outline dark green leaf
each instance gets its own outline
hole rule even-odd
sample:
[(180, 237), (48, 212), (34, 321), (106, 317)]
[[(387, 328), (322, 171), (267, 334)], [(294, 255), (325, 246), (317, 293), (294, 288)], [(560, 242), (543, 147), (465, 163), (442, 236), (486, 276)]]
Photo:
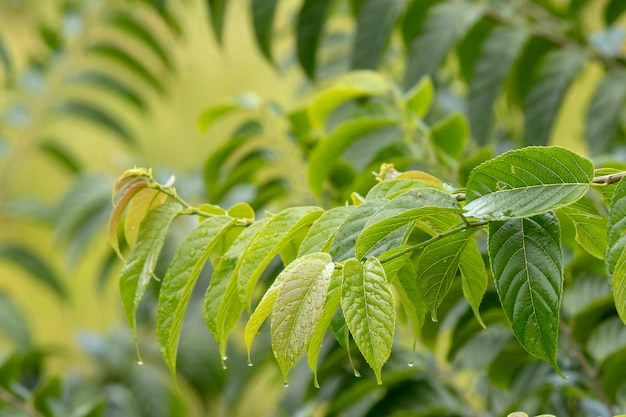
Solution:
[(169, 226), (173, 219), (180, 214), (183, 206), (174, 202), (166, 202), (152, 210), (141, 223), (140, 229), (136, 245), (132, 248), (128, 258), (120, 274), (119, 288), (125, 313), (133, 334), (136, 339), (136, 313), (145, 291), (151, 279)]
[(564, 148), (552, 147), (528, 147), (523, 149), (510, 151), (482, 164), (473, 170), (468, 180), (466, 193), (467, 201), (465, 208), (469, 216), (487, 219), (503, 219), (535, 215), (572, 204), (584, 195), (589, 188), (593, 175), (593, 166), (590, 161)]
[(402, 37), (405, 45), (409, 46), (414, 37), (419, 33), (419, 30), (424, 21), (427, 17), (431, 7), (439, 3), (439, 0), (411, 0), (410, 4), (406, 7), (406, 12), (403, 18), (402, 25)]
[(296, 32), (297, 46), (296, 44), (298, 59), (303, 70), (310, 79), (314, 79), (316, 72), (316, 59), (318, 47), (321, 39), (329, 10), (333, 0), (305, 0), (300, 10), (298, 17)]
[(213, 31), (217, 41), (217, 43), (221, 45), (223, 42), (223, 32), (225, 20), (226, 9), (228, 4), (228, 0), (206, 0), (207, 9), (210, 15), (210, 19)]
[(607, 250), (605, 258), (606, 269), (609, 275), (613, 275), (618, 258), (622, 256), (623, 251), (626, 246), (626, 180), (622, 179), (618, 184), (611, 201), (607, 225), (608, 234), (607, 235)]
[(546, 145), (550, 138), (553, 124), (569, 86), (583, 68), (586, 62), (586, 56), (579, 52), (566, 49), (561, 49), (546, 55), (542, 60), (532, 80), (532, 84), (528, 93), (524, 98), (524, 132), (527, 145)]
[(466, 36), (461, 40), (458, 46), (457, 51), (458, 60), (460, 68), (460, 74), (463, 80), (469, 83), (472, 77), (476, 61), (480, 58), (483, 49), (486, 41), (492, 33), (499, 25), (496, 21), (487, 17), (482, 17), (468, 32)]
[(606, 4), (604, 11), (604, 19), (607, 25), (611, 25), (616, 22), (621, 15), (626, 11), (626, 3), (622, 0), (609, 0)]
[(461, 159), (469, 138), (469, 126), (466, 118), (458, 113), (453, 113), (433, 125), (431, 129), (431, 139), (433, 146), (436, 150), (439, 161), (445, 165), (453, 167), (457, 165)]
[(79, 174), (82, 170), (81, 164), (67, 147), (52, 139), (47, 139), (40, 142), (39, 146), (42, 151), (59, 163), (69, 172), (73, 174)]
[(276, 11), (278, 0), (252, 0), (252, 19), (257, 43), (262, 53), (268, 61), (272, 62), (272, 50), (273, 26), (274, 18)]
[(352, 69), (376, 69), (381, 60), (386, 46), (389, 40), (395, 22), (401, 9), (402, 1), (396, 0), (390, 0), (382, 2), (378, 0), (365, 0), (361, 5), (357, 19), (357, 25), (351, 65)]
[(559, 222), (551, 212), (522, 219), (513, 219), (502, 222), (489, 222), (489, 256), (499, 298), (508, 321), (517, 339), (528, 352), (550, 363), (557, 371), (556, 354), (563, 283), (563, 269)]
[(417, 282), (417, 272), (412, 263), (406, 263), (397, 273), (397, 279), (393, 280), (392, 284), (399, 296), (399, 300), (400, 305), (404, 310), (407, 316), (409, 324), (413, 333), (414, 340), (418, 339), (423, 326), (427, 310), (427, 306), (423, 298), (418, 289)]
[(585, 131), (585, 137), (591, 153), (595, 155), (601, 154), (609, 151), (613, 140), (617, 132), (620, 122), (621, 111), (626, 99), (626, 71), (621, 70), (607, 74), (598, 85), (587, 111), (587, 121)]
[(90, 85), (101, 89), (108, 92), (112, 93), (142, 111), (147, 110), (147, 106), (142, 96), (135, 90), (119, 79), (107, 73), (95, 70), (85, 70), (85, 71), (74, 73), (67, 77), (68, 84), (83, 85)]
[(341, 295), (341, 306), (345, 316), (346, 324), (356, 344), (364, 358), (374, 371), (378, 384), (382, 384), (381, 370), (390, 355), (395, 327), (395, 312), (393, 296), (382, 266), (376, 258), (370, 258), (364, 264), (354, 259), (347, 260), (343, 266), (343, 277)]

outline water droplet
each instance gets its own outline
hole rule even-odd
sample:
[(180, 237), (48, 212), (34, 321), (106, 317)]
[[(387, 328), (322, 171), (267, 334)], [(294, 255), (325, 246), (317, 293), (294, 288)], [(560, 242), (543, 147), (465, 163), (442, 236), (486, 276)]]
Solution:
[(143, 361), (139, 360), (138, 362), (137, 360), (137, 365), (142, 366), (143, 365)]
[(354, 376), (358, 378), (362, 377), (361, 376), (361, 375), (358, 370), (354, 369)]
[(413, 367), (414, 366), (414, 362), (412, 361), (411, 360), (408, 364), (409, 367)]
[(253, 366), (253, 363), (250, 361), (248, 361), (248, 366), (251, 367)]
[(225, 354), (222, 358), (223, 361), (226, 361), (228, 358)]
[(196, 254), (197, 253), (193, 250), (189, 252), (189, 256), (192, 257), (194, 257)]
[(224, 362), (222, 365), (222, 369), (225, 370), (227, 369), (227, 366)]
[(329, 234), (330, 233), (326, 230), (325, 230), (322, 232), (323, 236), (327, 237)]
[(286, 380), (285, 382), (284, 380), (283, 385), (285, 388), (289, 387), (289, 384)]
[(205, 237), (207, 234), (207, 232), (203, 230), (204, 231), (200, 231), (199, 235), (202, 237)]

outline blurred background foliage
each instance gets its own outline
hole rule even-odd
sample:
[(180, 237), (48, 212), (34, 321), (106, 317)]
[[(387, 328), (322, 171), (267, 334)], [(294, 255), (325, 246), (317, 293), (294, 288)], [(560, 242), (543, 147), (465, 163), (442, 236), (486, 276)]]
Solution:
[[(568, 290), (565, 295), (562, 368), (571, 378), (562, 382), (547, 365), (528, 358), (501, 325), (493, 291), (483, 302), (482, 312), (489, 329), (481, 332), (466, 305), (450, 303), (441, 323), (427, 323), (417, 353), (401, 349), (393, 356), (381, 388), (370, 377), (354, 378), (345, 353), (330, 342), (320, 369), (321, 390), (314, 390), (307, 369), (295, 368), (290, 388), (283, 388), (267, 342), (260, 340), (254, 368), (248, 368), (240, 344), (229, 352), (228, 369), (223, 371), (216, 349), (198, 315), (189, 314), (179, 353), (179, 390), (175, 389), (154, 345), (153, 324), (158, 281), (139, 314), (144, 365), (138, 366), (132, 340), (122, 321), (115, 279), (121, 265), (104, 239), (114, 177), (131, 166), (151, 166), (163, 182), (175, 174), (179, 192), (198, 204), (207, 201), (227, 207), (246, 199), (257, 210), (307, 204), (336, 205), (372, 185), (371, 169), (387, 159), (400, 168), (436, 168), (441, 161), (429, 164), (387, 138), (396, 133), (377, 132), (334, 164), (321, 194), (310, 187), (307, 162), (320, 138), (345, 121), (391, 114), (395, 109), (385, 100), (355, 98), (332, 114), (326, 126), (313, 126), (306, 106), (319, 90), (350, 69), (377, 69), (406, 91), (429, 75), (435, 102), (417, 132), (429, 135), (442, 120), (462, 120), (451, 124), (471, 138), (458, 164), (439, 169), (452, 184), (463, 185), (463, 173), (482, 161), (511, 148), (535, 144), (558, 144), (591, 156), (597, 164), (623, 169), (626, 84), (623, 1), (554, 0), (480, 1), (409, 0), (248, 0), (118, 0), (1, 0), (0, 9), (0, 416), (365, 415), (502, 415), (520, 408), (532, 414), (548, 411), (563, 415), (610, 415), (625, 407), (624, 376), (618, 372), (626, 362), (623, 332), (608, 295), (602, 264), (568, 247)], [(172, 231), (164, 252), (170, 254), (184, 234)]]

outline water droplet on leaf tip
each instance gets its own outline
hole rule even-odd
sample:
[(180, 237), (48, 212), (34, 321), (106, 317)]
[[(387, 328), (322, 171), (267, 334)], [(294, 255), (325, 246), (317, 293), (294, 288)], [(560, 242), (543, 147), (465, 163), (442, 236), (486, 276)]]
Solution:
[(320, 386), (317, 380), (315, 380), (314, 383), (314, 387), (318, 389), (320, 388)]
[(283, 381), (283, 385), (285, 388), (289, 387), (289, 384), (286, 380), (284, 383)]
[(143, 365), (143, 361), (139, 360), (138, 362), (137, 360), (137, 365), (142, 366)]
[(248, 366), (251, 367), (253, 366), (253, 363), (250, 361), (248, 361)]
[(222, 358), (223, 361), (226, 361), (228, 358), (225, 354)]
[(226, 364), (222, 364), (222, 369), (225, 370), (227, 369), (227, 365)]
[(411, 360), (408, 364), (409, 367), (413, 367), (414, 366), (414, 362), (412, 361)]
[(361, 376), (361, 375), (355, 368), (354, 372), (354, 376), (358, 378), (362, 377)]

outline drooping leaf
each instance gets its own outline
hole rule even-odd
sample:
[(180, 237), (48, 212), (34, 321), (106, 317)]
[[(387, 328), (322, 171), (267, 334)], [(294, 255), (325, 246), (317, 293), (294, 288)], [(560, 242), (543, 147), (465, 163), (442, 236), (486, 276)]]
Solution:
[(136, 140), (132, 133), (122, 122), (100, 107), (94, 105), (84, 100), (68, 99), (56, 104), (54, 108), (54, 112), (60, 115), (76, 117), (91, 122), (114, 133), (123, 139), (125, 143), (132, 145), (136, 144)]
[(213, 124), (216, 120), (238, 108), (234, 103), (225, 103), (213, 106), (206, 110), (199, 116), (198, 121), (198, 128), (200, 132), (206, 132)]
[(563, 266), (559, 223), (553, 213), (547, 213), (531, 217), (489, 223), (489, 254), (497, 291), (506, 317), (517, 339), (528, 352), (550, 363), (557, 371), (556, 354), (563, 283)]
[(167, 202), (158, 206), (145, 217), (141, 224), (136, 244), (132, 249), (125, 264), (120, 273), (119, 288), (125, 313), (131, 330), (136, 339), (136, 313), (145, 291), (152, 277), (169, 225), (175, 217), (179, 215), (182, 209), (181, 205), (175, 202)]
[(412, 263), (406, 263), (397, 273), (397, 278), (391, 282), (399, 297), (399, 304), (405, 311), (415, 341), (419, 336), (423, 326), (427, 310), (427, 306), (417, 286), (417, 272)]
[(141, 191), (147, 188), (148, 183), (142, 180), (132, 183), (125, 188), (121, 196), (115, 206), (108, 222), (108, 232), (109, 242), (120, 258), (122, 257), (119, 247), (117, 232), (119, 223), (123, 214), (131, 200)]
[(476, 242), (470, 240), (465, 247), (461, 255), (459, 263), (459, 268), (461, 273), (463, 294), (469, 303), (476, 318), (484, 329), (485, 326), (480, 315), (479, 308), (482, 300), (487, 288), (488, 282), (488, 278), (484, 263)]
[(11, 57), (1, 36), (0, 39), (0, 62), (4, 68), (6, 72), (6, 73), (10, 74), (12, 72), (13, 66)]
[(67, 299), (67, 290), (62, 280), (50, 265), (41, 257), (30, 249), (24, 246), (6, 242), (0, 243), (0, 258), (10, 262), (28, 272), (30, 276), (53, 291), (57, 295), (62, 299)]
[(387, 200), (381, 199), (368, 201), (352, 210), (341, 225), (337, 230), (329, 251), (332, 256), (334, 261), (341, 262), (356, 256), (355, 249), (355, 244), (359, 235), (362, 231), (369, 218), (381, 207), (387, 203)]
[(124, 221), (124, 231), (127, 243), (131, 247), (135, 244), (141, 222), (152, 209), (166, 201), (167, 195), (155, 189), (149, 188), (143, 188), (130, 200)]
[(383, 267), (388, 281), (393, 282), (400, 269), (405, 265), (413, 253), (413, 248), (409, 245), (400, 245), (384, 252), (379, 256), (377, 256)]
[(622, 1), (618, 0), (609, 0), (606, 4), (604, 11), (604, 19), (606, 24), (611, 25), (616, 22), (621, 15), (626, 11), (626, 3)]
[(340, 206), (326, 211), (314, 222), (300, 246), (298, 256), (302, 256), (308, 254), (328, 250), (328, 246), (334, 238), (336, 231), (339, 227), (346, 219), (349, 214), (355, 209), (355, 206)]
[(425, 21), (414, 38), (410, 41), (406, 67), (403, 84), (406, 89), (410, 88), (418, 82), (425, 75), (433, 76), (448, 52), (467, 31), (480, 17), (482, 13), (482, 9), (472, 4), (461, 2), (449, 3), (445, 2), (438, 4), (431, 8)]
[[(24, 352), (28, 352), (32, 347), (32, 337), (29, 326), (22, 312), (14, 302), (11, 296), (0, 290), (0, 333), (4, 339), (12, 342), (13, 346), (18, 350)], [(0, 254), (2, 249), (0, 246)]]
[(272, 350), (282, 372), (285, 382), (289, 371), (303, 354), (307, 347), (324, 306), (326, 295), (334, 269), (334, 265), (329, 254), (325, 253), (313, 253), (297, 259), (285, 268), (283, 282), (279, 289), (276, 301), (272, 311), (271, 324), (271, 338)]
[(221, 45), (223, 42), (223, 34), (226, 10), (227, 9), (228, 1), (226, 0), (206, 0), (206, 4), (209, 15), (212, 28), (218, 44)]
[(69, 84), (74, 85), (87, 85), (99, 88), (107, 92), (111, 93), (140, 110), (143, 111), (147, 110), (147, 105), (143, 97), (133, 88), (118, 78), (111, 75), (105, 72), (94, 70), (85, 70), (83, 71), (70, 74), (66, 79)]
[(315, 79), (316, 71), (316, 59), (318, 47), (322, 36), (328, 13), (333, 0), (305, 0), (298, 15), (296, 31), (296, 44), (297, 54), (300, 65), (306, 74), (311, 79)]
[(394, 301), (390, 286), (386, 279), (383, 267), (376, 258), (370, 258), (364, 264), (354, 259), (347, 260), (343, 265), (343, 278), (341, 294), (341, 305), (349, 331), (361, 353), (375, 373), (378, 384), (382, 384), (381, 373), (382, 367), (390, 356), (395, 328), (395, 314)]
[(610, 355), (615, 353), (622, 349), (626, 344), (626, 328), (619, 318), (613, 317), (602, 322), (592, 333), (587, 344), (590, 355), (599, 363), (607, 359)]
[(309, 184), (314, 193), (318, 195), (322, 193), (324, 183), (330, 174), (336, 161), (347, 148), (365, 135), (386, 127), (392, 126), (395, 122), (388, 119), (365, 119), (359, 120), (349, 121), (341, 125), (329, 136), (320, 141), (311, 154), (309, 164)]
[(493, 107), (499, 92), (526, 40), (528, 35), (524, 28), (500, 27), (493, 30), (485, 43), (473, 69), (473, 74), (470, 80), (468, 98), (468, 116), (470, 121), (472, 136), (479, 144), (486, 144), (492, 119)]
[(41, 141), (39, 144), (39, 148), (60, 164), (72, 174), (78, 174), (82, 171), (82, 167), (79, 161), (69, 148), (63, 145), (54, 139), (49, 138)]
[(437, 153), (439, 161), (445, 165), (453, 167), (458, 164), (462, 157), (467, 142), (469, 138), (469, 126), (466, 118), (458, 113), (453, 113), (432, 126), (431, 131), (431, 141)]
[(546, 55), (540, 64), (532, 80), (532, 84), (528, 93), (524, 98), (523, 106), (524, 110), (524, 131), (526, 143), (530, 145), (546, 145), (550, 138), (553, 124), (569, 86), (582, 69), (586, 62), (586, 56), (579, 52), (566, 49), (560, 49)]
[(233, 227), (236, 220), (227, 216), (216, 216), (199, 223), (189, 234), (178, 248), (163, 280), (159, 294), (156, 323), (158, 339), (162, 354), (174, 378), (176, 374), (176, 356), (185, 313), (195, 284), (207, 261), (215, 243), (221, 239), (229, 229)]
[(437, 309), (447, 294), (457, 273), (462, 253), (477, 229), (473, 228), (465, 231), (450, 235), (431, 243), (425, 247), (419, 259), (417, 267), (417, 284), (426, 304), (430, 307), (432, 320), (437, 322)]
[(251, 5), (253, 26), (257, 43), (263, 55), (269, 62), (273, 62), (272, 55), (272, 46), (271, 42), (273, 37), (273, 24), (278, 2), (277, 0), (253, 0)]
[(411, 0), (406, 9), (405, 15), (404, 15), (401, 28), (403, 43), (408, 47), (413, 39), (419, 32), (421, 26), (427, 17), (431, 7), (439, 3), (439, 0)]
[(557, 147), (528, 147), (523, 149), (510, 151), (480, 165), (472, 171), (468, 180), (466, 194), (467, 202), (465, 209), (471, 217), (490, 219), (503, 219), (530, 216), (553, 210), (574, 203), (586, 193), (593, 177), (593, 166), (590, 161), (566, 149)]
[(570, 218), (574, 225), (576, 232), (575, 239), (585, 250), (593, 256), (599, 259), (604, 259), (605, 253), (607, 249), (607, 218), (602, 215), (589, 199), (583, 198), (572, 204), (562, 208), (561, 211)]
[(376, 69), (382, 57), (392, 32), (393, 27), (398, 15), (401, 10), (402, 2), (398, 0), (391, 0), (383, 2), (376, 0), (364, 0), (359, 10), (357, 21), (357, 25), (351, 65), (352, 69)]
[(494, 30), (499, 27), (499, 23), (489, 17), (483, 16), (470, 28), (465, 36), (460, 41), (457, 48), (457, 54), (460, 72), (460, 76), (464, 81), (469, 83), (472, 78), (476, 61), (480, 58), (483, 49), (487, 40)]
[(609, 275), (613, 275), (618, 258), (622, 256), (622, 253), (626, 244), (626, 180), (622, 179), (618, 183), (611, 201), (607, 224), (607, 251), (605, 257), (605, 261), (606, 269)]
[(607, 152), (610, 148), (611, 142), (617, 132), (620, 122), (621, 110), (626, 100), (626, 71), (621, 71), (609, 72), (598, 85), (588, 109), (587, 114), (585, 133), (585, 138), (590, 150), (592, 154), (597, 155)]
[(411, 90), (406, 93), (406, 104), (408, 109), (415, 115), (420, 118), (424, 118), (428, 112), (432, 103), (434, 96), (434, 89), (432, 81), (430, 77), (424, 76)]

